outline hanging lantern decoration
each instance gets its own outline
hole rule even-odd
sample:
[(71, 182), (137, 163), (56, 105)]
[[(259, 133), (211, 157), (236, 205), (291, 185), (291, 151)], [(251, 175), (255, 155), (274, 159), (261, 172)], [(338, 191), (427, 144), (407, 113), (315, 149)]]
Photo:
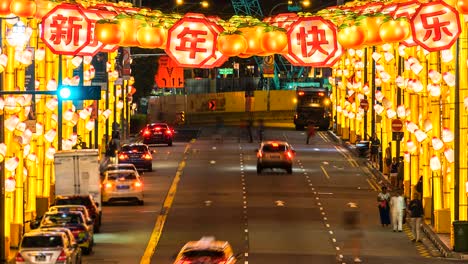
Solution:
[(31, 154), (27, 155), (27, 160), (31, 162), (36, 162), (37, 160), (37, 155), (34, 153), (29, 153)]
[(409, 163), (411, 159), (411, 155), (409, 151), (405, 151), (404, 154), (404, 158), (405, 162)]
[(432, 139), (432, 147), (437, 151), (443, 148), (444, 146), (444, 145), (443, 141), (439, 139), (440, 138), (434, 136)]
[(90, 115), (89, 111), (86, 108), (80, 111), (79, 112), (79, 116), (82, 120), (86, 120)]
[(363, 88), (362, 89), (364, 94), (366, 95), (370, 95), (370, 91), (371, 92), (367, 83), (363, 86)]
[(452, 148), (446, 148), (444, 151), (444, 155), (446, 159), (449, 163), (453, 163), (454, 161), (454, 152)]
[(57, 81), (54, 79), (50, 79), (52, 80), (49, 80), (46, 86), (46, 89), (50, 91), (54, 91), (57, 90), (58, 84), (57, 86)]
[(401, 105), (397, 106), (397, 115), (399, 119), (401, 119), (405, 118), (406, 114), (405, 110), (405, 106), (404, 105)]
[(45, 155), (46, 159), (50, 160), (54, 160), (54, 156), (56, 152), (56, 149), (55, 148), (51, 146), (52, 147), (47, 148), (49, 149), (47, 150)]
[(13, 172), (18, 166), (19, 162), (19, 158), (17, 157), (13, 157), (6, 160), (4, 166), (5, 164), (5, 169), (11, 172)]
[(432, 121), (428, 118), (426, 119), (425, 119), (423, 124), (424, 128), (424, 131), (427, 132), (431, 131), (433, 128)]
[(444, 127), (442, 131), (442, 138), (443, 142), (448, 143), (453, 141), (454, 140), (454, 136), (453, 132), (449, 129), (445, 127)]
[(446, 72), (444, 73), (443, 74), (443, 79), (448, 86), (451, 87), (455, 87), (456, 79), (455, 75), (451, 72)]
[(31, 150), (31, 146), (30, 144), (26, 144), (23, 149), (23, 156), (26, 157), (28, 156)]
[(416, 132), (414, 131), (420, 128), (414, 123), (410, 121), (408, 121), (406, 122), (406, 126), (407, 130), (411, 133), (412, 133)]
[(123, 32), (121, 31), (120, 26), (117, 20), (107, 19), (101, 19), (96, 22), (94, 32), (95, 35), (97, 40), (107, 45), (115, 45), (119, 44), (122, 40), (123, 36)]
[(465, 110), (468, 110), (468, 97), (467, 95), (464, 99), (464, 104)]
[(354, 112), (350, 112), (349, 111), (348, 116), (350, 119), (355, 119), (356, 116)]
[(383, 93), (381, 91), (377, 90), (375, 93), (375, 99), (380, 102), (381, 102), (384, 97)]
[(406, 143), (407, 150), (412, 154), (414, 154), (416, 152), (417, 148), (417, 147), (413, 141), (412, 140), (408, 140)]
[(439, 156), (433, 155), (430, 159), (430, 167), (432, 171), (437, 171), (441, 169), (441, 163), (438, 157)]
[(8, 192), (14, 192), (16, 187), (16, 182), (14, 177), (10, 176), (6, 179), (5, 180), (5, 191)]
[(53, 97), (55, 98), (49, 98), (51, 99), (47, 100), (46, 104), (46, 108), (51, 111), (55, 111), (55, 109), (56, 109), (58, 105), (58, 101), (57, 98)]
[(387, 117), (390, 119), (392, 119), (396, 117), (396, 113), (395, 110), (391, 109), (393, 108), (388, 108), (387, 111)]
[(374, 105), (374, 109), (378, 115), (381, 115), (383, 113), (384, 109), (385, 108), (381, 105), (379, 104), (375, 104), (377, 105)]
[(35, 61), (42, 62), (40, 61), (44, 61), (45, 57), (45, 48), (41, 47), (41, 48), (36, 49), (34, 54), (35, 58)]
[(418, 80), (414, 80), (414, 82), (412, 84), (412, 89), (415, 93), (419, 93), (423, 91), (424, 87), (422, 83)]
[(42, 123), (38, 122), (36, 124), (36, 132), (35, 130), (36, 135), (42, 135), (44, 132), (44, 127)]
[(391, 108), (393, 105), (393, 103), (386, 97), (385, 96), (382, 100), (382, 105), (386, 108)]
[(66, 139), (62, 140), (62, 149), (65, 150), (71, 150), (73, 146), (72, 141), (71, 139)]
[(404, 88), (405, 84), (405, 79), (401, 76), (397, 76), (396, 80), (395, 78), (395, 82), (397, 86), (397, 87), (402, 88)]
[[(110, 115), (112, 112), (110, 109), (106, 109), (106, 110), (102, 112), (102, 116), (106, 119), (108, 119)], [(341, 111), (341, 108), (340, 109)]]
[(78, 137), (77, 133), (74, 133), (72, 134), (70, 140), (71, 138), (72, 144), (73, 146), (77, 144), (78, 138)]
[(13, 115), (4, 121), (4, 123), (6, 128), (11, 132), (13, 132), (20, 121), (19, 117), (17, 115)]
[(411, 116), (411, 109), (410, 108), (406, 108), (405, 113), (405, 114), (407, 117)]
[(57, 131), (54, 129), (50, 129), (50, 130), (46, 132), (44, 136), (47, 141), (51, 143), (53, 142), (57, 134)]
[(88, 131), (92, 131), (94, 129), (95, 125), (95, 121), (94, 119), (90, 119), (86, 124), (85, 126)]
[[(0, 111), (4, 111), (3, 110), (5, 105), (5, 102), (3, 98), (4, 97), (0, 97)], [(1, 112), (0, 113), (1, 115)]]
[(78, 68), (82, 63), (83, 61), (83, 57), (79, 56), (76, 56), (72, 58), (71, 63), (74, 67), (74, 68)]
[(69, 121), (71, 121), (73, 117), (74, 113), (71, 109), (68, 109), (68, 110), (64, 112), (63, 116), (64, 120)]
[(21, 110), (20, 106), (17, 102), (16, 98), (12, 95), (8, 95), (5, 99), (4, 111), (9, 114), (13, 114), (17, 113)]
[(436, 84), (429, 84), (427, 87), (428, 90), (431, 97), (439, 97), (441, 94), (441, 89), (440, 85)]
[(442, 75), (437, 71), (433, 69), (431, 69), (430, 71), (429, 69), (428, 75), (431, 80), (434, 84), (436, 84), (440, 83), (442, 79)]
[(19, 17), (31, 18), (36, 14), (37, 8), (36, 2), (33, 0), (12, 0), (10, 4), (10, 12)]
[(419, 129), (418, 129), (414, 131), (414, 133), (418, 142), (422, 142), (423, 141), (427, 138), (427, 134), (423, 131)]

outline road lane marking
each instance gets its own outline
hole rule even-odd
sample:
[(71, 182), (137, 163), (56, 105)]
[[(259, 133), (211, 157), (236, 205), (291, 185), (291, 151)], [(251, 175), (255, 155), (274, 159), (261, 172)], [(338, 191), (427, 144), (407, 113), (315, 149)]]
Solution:
[(344, 156), (346, 160), (350, 163), (351, 167), (359, 167), (359, 165), (352, 155), (343, 147), (341, 146), (335, 146), (335, 149)]
[(330, 180), (330, 176), (329, 175), (323, 166), (321, 166), (319, 167), (323, 170), (322, 171), (328, 180)]
[(280, 207), (284, 207), (285, 206), (285, 202), (280, 200), (276, 200), (278, 201), (275, 201), (276, 206)]
[[(186, 164), (185, 162), (186, 156), (183, 159), (179, 164), (176, 174), (169, 189), (168, 193), (163, 203), (163, 207), (161, 211), (156, 220), (156, 222), (152, 232), (148, 243), (144, 253), (140, 261), (140, 264), (150, 264), (152, 256), (153, 256), (161, 236), (162, 232), (169, 210), (173, 203), (180, 178), (183, 173), (183, 170)], [(190, 144), (186, 146), (184, 153), (186, 155), (189, 152)]]
[(374, 185), (373, 185), (369, 179), (366, 179), (366, 180), (370, 186), (374, 191), (378, 191), (377, 190)]

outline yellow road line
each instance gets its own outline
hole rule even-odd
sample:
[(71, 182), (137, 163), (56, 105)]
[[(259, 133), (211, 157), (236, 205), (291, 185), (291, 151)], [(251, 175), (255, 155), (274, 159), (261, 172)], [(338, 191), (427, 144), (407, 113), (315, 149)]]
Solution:
[(369, 179), (366, 179), (366, 180), (370, 186), (374, 191), (377, 191), (376, 187), (373, 185)]
[(337, 150), (339, 152), (344, 156), (349, 163), (350, 163), (351, 167), (359, 167), (359, 165), (350, 153), (346, 151), (343, 147), (339, 146), (335, 146), (335, 147)]
[(322, 170), (322, 171), (328, 180), (329, 178), (330, 180), (330, 176), (329, 175), (323, 166), (320, 166)]
[[(186, 157), (179, 163), (179, 165), (176, 174), (170, 187), (167, 195), (164, 201), (162, 210), (158, 216), (146, 249), (140, 261), (140, 264), (149, 264), (154, 253), (161, 236), (164, 225), (170, 208), (171, 208), (176, 192), (178, 183), (182, 174), (183, 174), (183, 170), (186, 164), (185, 161)], [(184, 151), (184, 154), (187, 154), (190, 147), (190, 145), (187, 145)]]

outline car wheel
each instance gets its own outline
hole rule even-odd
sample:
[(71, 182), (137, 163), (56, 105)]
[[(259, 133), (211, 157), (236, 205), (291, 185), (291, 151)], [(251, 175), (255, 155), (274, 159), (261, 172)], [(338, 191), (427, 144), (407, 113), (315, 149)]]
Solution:
[(168, 141), (168, 146), (172, 146), (173, 144), (173, 142), (171, 140), (169, 143)]
[(286, 170), (288, 174), (292, 174), (293, 170), (292, 171), (292, 166), (290, 166), (286, 168)]
[(144, 205), (144, 201), (143, 200), (139, 200), (138, 203), (138, 205), (142, 205), (140, 206)]
[(259, 165), (257, 165), (257, 174), (261, 174), (262, 170), (262, 167)]

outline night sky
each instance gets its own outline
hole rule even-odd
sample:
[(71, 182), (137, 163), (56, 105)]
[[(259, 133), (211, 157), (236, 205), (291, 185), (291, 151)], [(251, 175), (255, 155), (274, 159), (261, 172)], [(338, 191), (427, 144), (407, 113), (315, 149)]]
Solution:
[[(193, 12), (198, 12), (210, 15), (217, 15), (225, 19), (234, 15), (234, 10), (232, 6), (232, 2), (229, 0), (209, 0), (211, 6), (207, 9), (204, 9), (198, 6), (201, 0), (183, 0), (187, 4), (178, 8), (180, 13)], [(259, 3), (262, 8), (263, 16), (267, 16), (274, 6), (273, 14), (276, 14), (284, 12), (288, 12), (287, 7), (287, 0), (259, 0)], [(142, 5), (154, 9), (158, 9), (165, 12), (175, 11), (175, 0), (142, 0)], [(335, 6), (337, 1), (323, 0), (311, 0), (312, 6), (302, 11), (312, 11), (318, 7)]]

